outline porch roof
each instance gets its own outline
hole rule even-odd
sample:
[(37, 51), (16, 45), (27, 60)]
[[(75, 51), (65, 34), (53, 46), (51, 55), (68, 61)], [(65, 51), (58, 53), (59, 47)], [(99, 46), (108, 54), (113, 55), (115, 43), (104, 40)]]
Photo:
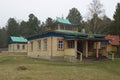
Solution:
[(85, 40), (98, 41), (106, 41), (106, 39), (104, 38), (90, 38), (83, 36), (75, 37), (77, 36), (65, 36), (63, 37), (67, 40), (71, 40), (78, 39), (79, 40), (80, 39)]
[(40, 38), (50, 37), (51, 36), (60, 37), (64, 37), (64, 39), (69, 40), (79, 39), (88, 40), (101, 41), (106, 40), (104, 35), (92, 34), (93, 35), (82, 33), (83, 32), (78, 32), (66, 30), (57, 30), (53, 31), (49, 31), (44, 33), (45, 34), (38, 35), (28, 38), (28, 40), (32, 40)]
[(93, 40), (106, 40), (105, 37), (105, 35), (97, 34), (88, 34), (80, 32), (71, 31), (65, 30), (57, 30), (53, 32), (64, 34), (68, 34), (68, 35), (63, 37), (66, 39), (80, 39)]

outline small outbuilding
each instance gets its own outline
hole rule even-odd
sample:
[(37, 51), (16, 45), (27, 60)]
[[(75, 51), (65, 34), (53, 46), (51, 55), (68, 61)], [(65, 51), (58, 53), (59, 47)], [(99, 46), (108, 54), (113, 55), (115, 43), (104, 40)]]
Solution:
[(8, 49), (9, 52), (20, 53), (27, 53), (27, 39), (23, 37), (21, 37), (11, 36), (9, 40)]
[(120, 44), (120, 40), (119, 36), (113, 35), (108, 35), (107, 37), (106, 35), (106, 40), (107, 38), (109, 42), (108, 43), (107, 51), (109, 51), (107, 52), (113, 51), (117, 52), (118, 50), (118, 48)]

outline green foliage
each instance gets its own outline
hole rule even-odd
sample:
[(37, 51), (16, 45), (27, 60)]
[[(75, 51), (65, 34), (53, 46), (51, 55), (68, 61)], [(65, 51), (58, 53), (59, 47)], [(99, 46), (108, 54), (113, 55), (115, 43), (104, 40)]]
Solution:
[(116, 9), (114, 16), (113, 16), (115, 21), (120, 21), (120, 3), (118, 3)]
[(7, 29), (8, 36), (18, 36), (19, 34), (19, 25), (15, 19), (13, 18), (9, 18), (8, 22), (7, 23), (7, 27), (6, 25)]
[(45, 24), (46, 22), (46, 26), (51, 26), (53, 23), (54, 22), (52, 18), (49, 17), (47, 18)]
[(120, 58), (120, 44), (117, 48), (117, 52), (115, 53), (115, 57)]
[(4, 48), (7, 47), (7, 42), (8, 44), (7, 36), (8, 38), (7, 32), (5, 28), (1, 28), (3, 29), (0, 29), (0, 48)]
[(32, 36), (36, 34), (39, 34), (40, 32), (40, 22), (37, 17), (33, 14), (30, 14), (29, 16), (29, 20), (27, 21), (22, 21), (20, 24), (20, 36), (27, 37)]
[(47, 28), (44, 22), (42, 22), (42, 24), (40, 26), (40, 33), (44, 33), (47, 29)]
[(114, 17), (114, 21), (112, 23), (110, 28), (111, 32), (110, 33), (114, 35), (120, 35), (120, 3), (118, 3), (116, 9), (115, 13), (113, 17)]
[(29, 19), (27, 23), (28, 27), (27, 25), (28, 30), (28, 34), (31, 36), (39, 33), (39, 28), (40, 22), (37, 18), (37, 17), (33, 15), (35, 14), (30, 14), (29, 17)]
[(71, 23), (76, 24), (81, 24), (82, 17), (80, 13), (77, 8), (73, 8), (71, 9), (70, 9), (69, 13), (67, 17), (67, 18)]
[(0, 39), (1, 37), (0, 42), (0, 47), (7, 47), (7, 46), (9, 39), (10, 36), (20, 36), (27, 37), (32, 36), (38, 34), (42, 32), (41, 27), (42, 26), (43, 29), (43, 25), (41, 25), (40, 27), (40, 22), (37, 17), (33, 14), (30, 14), (29, 16), (29, 20), (27, 21), (23, 21), (19, 23), (13, 18), (9, 18), (9, 19), (5, 28), (1, 29), (0, 30)]
[(47, 30), (51, 30), (52, 29), (54, 24), (54, 20), (52, 18), (48, 17), (45, 22), (45, 27), (46, 25)]
[(20, 24), (20, 35), (24, 37), (26, 37), (30, 34), (28, 33), (29, 29), (27, 23), (28, 22), (22, 21)]

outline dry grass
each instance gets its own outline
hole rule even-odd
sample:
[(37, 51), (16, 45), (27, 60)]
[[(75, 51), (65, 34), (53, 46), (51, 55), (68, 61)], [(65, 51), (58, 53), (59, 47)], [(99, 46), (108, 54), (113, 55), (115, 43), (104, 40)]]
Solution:
[[(92, 62), (92, 64), (86, 63), (77, 63), (59, 62), (53, 62), (44, 60), (36, 59), (32, 59), (25, 56), (12, 55), (6, 56), (8, 55), (0, 55), (0, 80), (120, 80), (120, 59), (118, 59), (114, 61), (96, 62)], [(27, 68), (24, 70), (18, 70), (19, 66), (20, 68), (21, 66)]]

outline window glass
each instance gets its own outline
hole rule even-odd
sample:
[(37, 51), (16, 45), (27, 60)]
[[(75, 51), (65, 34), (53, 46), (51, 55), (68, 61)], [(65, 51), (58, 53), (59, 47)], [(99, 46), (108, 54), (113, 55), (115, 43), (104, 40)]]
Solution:
[(38, 44), (38, 50), (42, 49), (41, 48), (41, 41), (39, 39)]
[(64, 50), (64, 44), (63, 40), (58, 40), (58, 50)]
[(67, 41), (67, 47), (70, 48), (74, 48), (74, 44), (75, 46), (74, 41), (75, 40), (69, 40), (71, 41)]

